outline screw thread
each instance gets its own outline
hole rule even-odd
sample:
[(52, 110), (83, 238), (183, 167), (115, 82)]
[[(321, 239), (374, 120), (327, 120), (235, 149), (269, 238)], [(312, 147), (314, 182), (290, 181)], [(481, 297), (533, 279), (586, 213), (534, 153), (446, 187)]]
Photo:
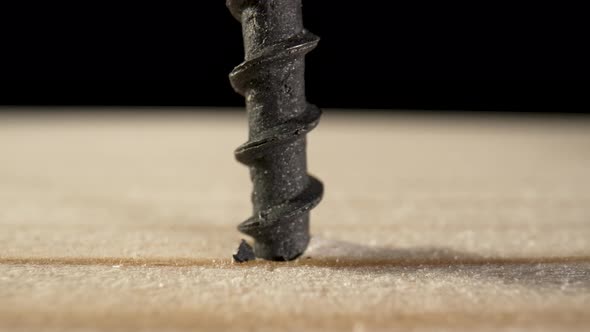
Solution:
[(227, 5), (234, 17), (242, 23), (245, 51), (245, 61), (234, 69), (230, 75), (230, 81), (235, 91), (245, 96), (249, 123), (249, 140), (235, 151), (236, 159), (249, 167), (254, 188), (252, 198), (254, 215), (237, 227), (240, 231), (255, 238), (254, 250), (257, 257), (275, 260), (291, 260), (302, 254), (309, 242), (309, 211), (318, 204), (323, 194), (323, 186), (321, 182), (307, 173), (306, 150), (306, 135), (318, 124), (321, 112), (316, 106), (306, 103), (304, 84), (304, 55), (316, 47), (320, 38), (303, 29), (301, 15), (301, 0), (227, 0)]

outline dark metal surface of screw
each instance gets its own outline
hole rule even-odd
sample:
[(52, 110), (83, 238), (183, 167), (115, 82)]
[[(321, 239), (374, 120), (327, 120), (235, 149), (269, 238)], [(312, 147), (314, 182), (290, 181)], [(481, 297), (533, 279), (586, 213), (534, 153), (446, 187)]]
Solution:
[(273, 260), (293, 260), (303, 253), (309, 242), (309, 211), (318, 204), (323, 194), (323, 185), (319, 180), (307, 174), (306, 147), (306, 134), (317, 125), (322, 111), (306, 101), (304, 79), (304, 55), (317, 46), (319, 38), (303, 29), (301, 0), (227, 0), (227, 6), (233, 15), (242, 25), (245, 54), (245, 61), (234, 69), (230, 75), (230, 80), (234, 89), (245, 97), (249, 123), (249, 141), (238, 148), (235, 153), (237, 159), (250, 167), (251, 177), (254, 188), (252, 196), (254, 215), (237, 227), (240, 231), (255, 238), (254, 250), (257, 257)]
[(252, 248), (246, 241), (242, 239), (236, 253), (233, 256), (234, 261), (240, 263), (256, 259), (255, 254)]

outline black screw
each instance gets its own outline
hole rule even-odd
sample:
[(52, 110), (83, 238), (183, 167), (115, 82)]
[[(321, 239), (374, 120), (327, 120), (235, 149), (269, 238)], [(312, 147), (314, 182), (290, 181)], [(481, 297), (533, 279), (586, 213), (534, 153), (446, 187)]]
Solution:
[(234, 69), (230, 75), (230, 80), (235, 91), (245, 96), (249, 123), (249, 141), (238, 148), (235, 152), (237, 160), (249, 166), (254, 187), (252, 197), (254, 216), (239, 225), (238, 230), (255, 238), (254, 250), (257, 257), (274, 260), (293, 260), (303, 253), (309, 242), (309, 211), (318, 204), (323, 194), (323, 185), (319, 180), (307, 174), (306, 151), (306, 134), (317, 125), (321, 112), (316, 106), (307, 103), (305, 96), (304, 77), (304, 55), (317, 46), (319, 38), (303, 29), (301, 0), (227, 0), (227, 5), (234, 17), (242, 23), (245, 54), (245, 61)]

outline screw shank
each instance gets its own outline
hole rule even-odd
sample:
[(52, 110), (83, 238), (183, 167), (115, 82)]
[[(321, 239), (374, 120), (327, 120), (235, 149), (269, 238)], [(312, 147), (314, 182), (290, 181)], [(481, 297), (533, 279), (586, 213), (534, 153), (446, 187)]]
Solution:
[[(309, 208), (318, 202), (322, 193), (305, 196), (306, 190), (311, 186), (310, 177), (307, 173), (306, 142), (304, 126), (297, 127), (303, 120), (310, 109), (305, 97), (304, 70), (304, 56), (306, 51), (298, 51), (298, 46), (305, 45), (301, 8), (301, 0), (229, 0), (228, 5), (233, 14), (239, 13), (244, 41), (245, 61), (241, 66), (257, 66), (250, 74), (230, 74), (231, 80), (241, 83), (233, 86), (245, 87), (237, 90), (245, 96), (249, 123), (249, 145), (263, 145), (263, 153), (247, 160), (254, 188), (252, 196), (254, 217), (247, 221), (248, 227), (241, 225), (241, 230), (255, 238), (254, 251), (258, 257), (276, 260), (288, 260), (298, 257), (305, 249), (309, 241)], [(309, 201), (308, 207), (295, 213), (286, 213), (290, 206), (302, 200)]]
[(251, 1), (251, 5), (244, 7), (241, 13), (241, 19), (245, 53), (245, 59), (249, 60), (253, 58), (264, 48), (289, 38), (300, 33), (303, 29), (301, 5), (301, 0), (261, 0), (257, 1)]

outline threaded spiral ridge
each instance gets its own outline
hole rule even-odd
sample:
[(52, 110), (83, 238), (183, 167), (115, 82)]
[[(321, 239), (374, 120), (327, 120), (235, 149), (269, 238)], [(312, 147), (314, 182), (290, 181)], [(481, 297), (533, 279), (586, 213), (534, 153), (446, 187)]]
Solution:
[[(250, 37), (251, 45), (246, 45), (246, 60), (231, 72), (230, 81), (235, 91), (246, 97), (246, 103), (250, 125), (250, 135), (248, 141), (236, 149), (235, 154), (237, 160), (250, 167), (254, 189), (252, 197), (255, 214), (237, 227), (240, 231), (253, 237), (255, 241), (254, 250), (257, 257), (276, 260), (291, 260), (302, 254), (309, 242), (309, 212), (322, 200), (323, 186), (319, 180), (307, 173), (306, 154), (306, 134), (317, 126), (321, 113), (320, 109), (305, 100), (303, 75), (305, 54), (314, 49), (320, 38), (302, 28), (300, 16), (300, 0), (227, 0), (227, 5), (235, 18), (242, 22), (245, 40)], [(288, 27), (279, 34), (276, 27), (284, 23)], [(243, 18), (244, 10), (248, 10), (248, 18)], [(279, 20), (284, 16), (287, 23)]]

